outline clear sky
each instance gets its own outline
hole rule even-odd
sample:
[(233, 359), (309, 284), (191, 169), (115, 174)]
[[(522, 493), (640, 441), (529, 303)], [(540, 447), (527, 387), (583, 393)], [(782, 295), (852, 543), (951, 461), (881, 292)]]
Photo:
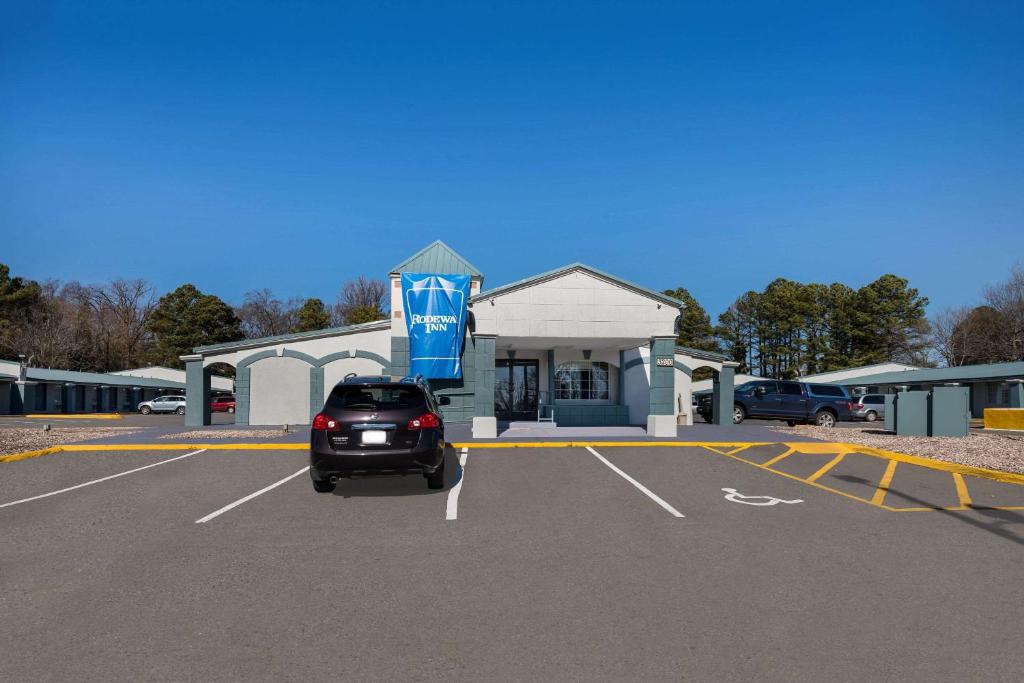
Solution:
[(908, 277), (938, 308), (974, 302), (983, 284), (1001, 278), (1024, 251), (1024, 2), (708, 3), (274, 2), (37, 2), (6, 3), (0, 25), (0, 259), (22, 276), (99, 282), (116, 276), (145, 277), (165, 291), (187, 281), (237, 304), (247, 290), (268, 287), (282, 297), (314, 295), (332, 302), (340, 282), (359, 274), (377, 276), (433, 239), (443, 239), (483, 270), (491, 287), (578, 260), (653, 288), (687, 286), (715, 316), (746, 289), (761, 288), (776, 276), (859, 286), (887, 271)]

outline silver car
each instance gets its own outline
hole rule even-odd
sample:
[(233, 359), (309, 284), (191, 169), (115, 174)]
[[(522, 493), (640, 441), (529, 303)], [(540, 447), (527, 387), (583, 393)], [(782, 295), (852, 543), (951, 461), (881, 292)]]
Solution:
[(872, 422), (885, 416), (885, 404), (884, 395), (880, 394), (866, 394), (862, 396), (857, 397), (853, 407), (853, 415), (855, 419), (861, 419)]
[(156, 412), (173, 412), (183, 416), (186, 411), (186, 398), (183, 396), (161, 396), (148, 401), (140, 402), (137, 407), (139, 413), (146, 415)]

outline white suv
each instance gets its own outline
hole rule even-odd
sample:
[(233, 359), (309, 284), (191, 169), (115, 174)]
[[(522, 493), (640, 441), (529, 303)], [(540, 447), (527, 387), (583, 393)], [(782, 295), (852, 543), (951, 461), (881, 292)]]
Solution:
[(138, 404), (137, 408), (139, 413), (146, 415), (155, 412), (173, 412), (183, 416), (186, 411), (186, 398), (183, 396), (162, 396)]

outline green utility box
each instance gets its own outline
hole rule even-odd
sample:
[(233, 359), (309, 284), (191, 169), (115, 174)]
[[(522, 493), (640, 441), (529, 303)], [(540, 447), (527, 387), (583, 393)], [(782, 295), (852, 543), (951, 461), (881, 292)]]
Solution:
[(969, 432), (970, 421), (969, 392), (967, 387), (936, 387), (931, 390), (930, 395), (928, 415), (928, 436), (966, 437)]
[(884, 397), (884, 428), (888, 431), (895, 431), (895, 427), (896, 423), (895, 418), (896, 414), (895, 401), (895, 394), (886, 394)]
[(929, 392), (923, 391), (906, 391), (896, 394), (895, 401), (895, 432), (901, 436), (928, 436), (928, 416)]

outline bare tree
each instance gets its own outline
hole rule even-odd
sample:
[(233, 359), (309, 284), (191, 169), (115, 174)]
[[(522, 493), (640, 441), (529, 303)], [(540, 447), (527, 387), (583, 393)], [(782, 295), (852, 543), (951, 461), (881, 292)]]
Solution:
[(387, 282), (377, 280), (372, 280), (360, 276), (344, 283), (338, 296), (334, 309), (334, 323), (338, 325), (349, 325), (385, 319), (387, 315), (385, 311), (385, 296), (388, 290)]
[(968, 306), (943, 310), (932, 320), (932, 344), (934, 349), (947, 365), (951, 367), (962, 365), (966, 356), (967, 343), (963, 334), (964, 324), (971, 310)]
[(302, 302), (296, 299), (282, 300), (275, 298), (271, 290), (265, 288), (248, 292), (241, 307), (236, 312), (242, 324), (243, 331), (247, 338), (254, 338), (279, 335), (292, 331), (298, 325), (298, 310)]
[(1009, 276), (1005, 281), (986, 287), (984, 294), (986, 303), (1001, 314), (1005, 327), (1003, 341), (1003, 354), (1006, 360), (1024, 360), (1024, 269), (1018, 264), (1011, 268)]
[(152, 288), (142, 279), (128, 280), (118, 278), (106, 285), (90, 287), (90, 299), (103, 335), (110, 350), (109, 365), (114, 369), (137, 367), (142, 362), (147, 338), (147, 322), (155, 304)]

